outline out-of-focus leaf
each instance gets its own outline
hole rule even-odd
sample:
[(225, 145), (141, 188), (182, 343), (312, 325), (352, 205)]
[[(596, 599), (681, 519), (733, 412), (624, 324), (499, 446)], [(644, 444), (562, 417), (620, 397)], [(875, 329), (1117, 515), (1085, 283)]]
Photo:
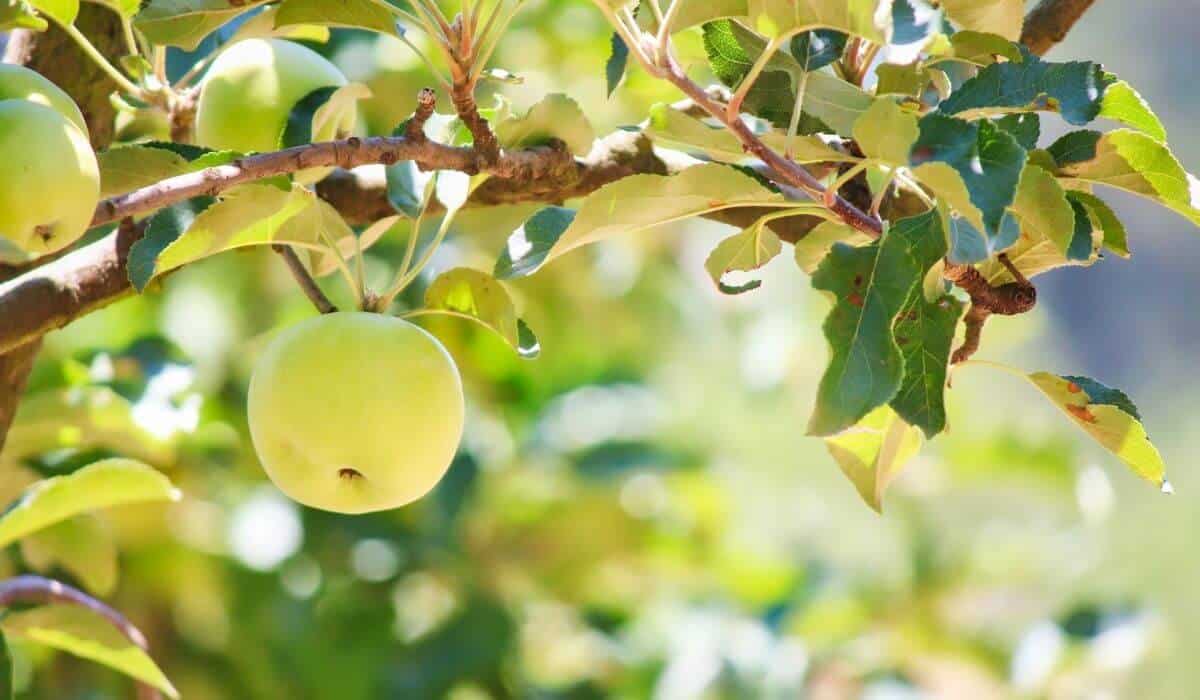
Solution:
[(29, 0), (30, 4), (40, 12), (53, 19), (59, 24), (68, 26), (73, 24), (79, 12), (79, 0)]
[(12, 700), (14, 688), (13, 666), (13, 662), (6, 638), (2, 631), (0, 631), (0, 700)]
[[(292, 239), (301, 239), (312, 235), (316, 241), (321, 234), (316, 227), (321, 227), (329, 239), (333, 241), (342, 258), (347, 260), (351, 259), (357, 250), (366, 250), (370, 248), (400, 223), (401, 217), (395, 216), (383, 218), (373, 223), (361, 232), (357, 234), (346, 224), (339, 213), (328, 203), (318, 199), (314, 206), (294, 217), (285, 224), (285, 230), (294, 227), (312, 227), (312, 231), (307, 233), (281, 230), (280, 238), (286, 236)], [(330, 274), (338, 269), (339, 263), (336, 255), (332, 252), (319, 252), (313, 251), (311, 257), (313, 274), (319, 277)]]
[[(665, 103), (659, 103), (651, 107), (646, 133), (658, 144), (689, 151), (699, 151), (713, 159), (733, 163), (746, 161), (747, 155), (740, 141), (726, 128), (712, 126)], [(834, 148), (815, 135), (797, 135), (789, 142), (785, 134), (774, 130), (768, 130), (757, 135), (762, 141), (776, 151), (783, 152), (790, 146), (790, 158), (796, 163), (830, 162), (849, 162), (853, 157)]]
[(523, 328), (510, 295), (501, 283), (487, 273), (469, 268), (454, 268), (443, 273), (432, 282), (425, 293), (425, 308), (432, 310), (444, 310), (467, 316), (497, 333), (524, 357), (535, 358), (539, 349), (536, 338), (527, 326)]
[(65, 605), (48, 605), (30, 610), (13, 613), (3, 619), (0, 624), (6, 634), (26, 639), (103, 665), (153, 686), (172, 698), (179, 698), (178, 692), (145, 651), (126, 638), (105, 619), (98, 614), (82, 607)]
[(550, 139), (557, 139), (563, 142), (575, 156), (584, 156), (590, 150), (595, 137), (592, 127), (579, 105), (572, 98), (556, 93), (548, 95), (531, 107), (523, 116), (504, 119), (495, 126), (496, 137), (502, 146), (509, 149), (517, 149), (546, 144)]
[(29, 534), (81, 513), (124, 504), (161, 500), (177, 500), (182, 496), (164, 475), (144, 463), (127, 459), (114, 458), (98, 461), (69, 475), (49, 478), (33, 485), (0, 518), (0, 547), (6, 546)]
[(252, 0), (239, 4), (232, 3), (227, 0), (149, 0), (134, 18), (134, 26), (142, 32), (151, 43), (158, 45), (174, 46), (190, 51), (195, 50), (206, 36), (234, 18), (265, 3), (257, 0)]
[(320, 134), (332, 122), (339, 120), (352, 109), (355, 101), (370, 97), (371, 93), (368, 87), (360, 83), (351, 83), (341, 86), (329, 86), (316, 89), (301, 98), (289, 112), (280, 140), (280, 148), (287, 148), (309, 144), (314, 140), (314, 134)]
[(84, 514), (57, 523), (22, 538), (20, 542), (22, 557), (29, 566), (40, 573), (50, 573), (55, 566), (64, 570), (81, 583), (84, 588), (98, 596), (108, 596), (116, 586), (118, 574), (117, 549), (112, 536), (95, 517)]
[(288, 24), (280, 25), (277, 20), (281, 5), (272, 5), (241, 23), (230, 39), (230, 43), (252, 38), (279, 38), (320, 43), (326, 43), (330, 36), (329, 27), (316, 24)]
[(613, 32), (610, 42), (611, 46), (610, 55), (606, 62), (605, 71), (607, 90), (607, 94), (610, 98), (624, 78), (628, 62), (629, 49), (618, 33)]
[(874, 410), (855, 425), (838, 434), (825, 438), (826, 447), (866, 504), (877, 512), (882, 512), (882, 501), (885, 490), (909, 461), (919, 453), (923, 442), (920, 430), (908, 424), (889, 407), (883, 406)]
[[(39, 32), (46, 30), (48, 26), (48, 22), (37, 14), (33, 6), (26, 0), (3, 0), (0, 4), (0, 31), (6, 31), (18, 29), (28, 29)], [(9, 678), (9, 686), (11, 686), (11, 672)], [(7, 653), (5, 649), (5, 658), (7, 659)], [(9, 663), (11, 668), (11, 659)]]

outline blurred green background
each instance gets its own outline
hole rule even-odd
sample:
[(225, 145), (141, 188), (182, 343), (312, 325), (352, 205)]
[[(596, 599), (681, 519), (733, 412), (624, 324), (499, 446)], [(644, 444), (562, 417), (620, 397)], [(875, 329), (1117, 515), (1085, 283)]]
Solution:
[[(1046, 274), (1035, 314), (990, 322), (981, 356), (1027, 369), (1091, 375), (1131, 393), (1167, 462), (1177, 496), (1163, 497), (1092, 445), (1029, 386), (985, 367), (958, 370), (949, 400), (951, 431), (926, 447), (889, 492), (882, 517), (864, 506), (819, 441), (802, 436), (826, 353), (819, 326), (827, 305), (785, 254), (767, 267), (762, 289), (736, 298), (719, 295), (702, 269), (705, 256), (727, 228), (696, 222), (591, 246), (510, 287), (543, 346), (540, 359), (525, 362), (487, 332), (451, 319), (426, 325), (448, 345), (467, 382), (469, 422), (462, 451), (439, 489), (411, 507), (370, 516), (341, 516), (298, 507), (270, 485), (256, 462), (245, 425), (244, 396), (255, 357), (271, 333), (313, 313), (276, 257), (264, 251), (225, 254), (172, 275), (159, 288), (95, 314), (49, 337), (0, 465), (5, 498), (40, 475), (59, 475), (109, 453), (143, 458), (168, 473), (187, 496), (170, 506), (130, 506), (85, 519), (97, 559), (120, 561), (111, 600), (146, 632), (154, 656), (187, 700), (227, 698), (872, 698), (1193, 698), (1200, 695), (1200, 565), (1191, 545), (1200, 525), (1192, 433), (1200, 420), (1195, 348), (1200, 340), (1200, 240), (1183, 220), (1147, 203), (1113, 195), (1130, 232), (1135, 258)], [(1091, 58), (1130, 81), (1156, 108), (1184, 165), (1200, 165), (1200, 94), (1192, 88), (1200, 58), (1194, 2), (1098, 3), (1051, 58)], [(643, 119), (650, 104), (679, 96), (636, 71), (612, 100), (604, 96), (608, 30), (589, 2), (531, 1), (501, 45), (496, 64), (523, 77), (523, 85), (490, 85), (522, 110), (548, 92), (566, 92), (582, 104), (600, 135)], [(386, 133), (409, 113), (427, 77), (414, 55), (397, 40), (337, 29), (322, 51), (376, 94), (364, 111), (366, 133)], [(19, 698), (128, 698), (128, 681), (102, 668), (32, 647), (16, 647)], [(465, 212), (424, 278), (459, 264), (490, 269), (506, 237), (532, 208)], [(368, 251), (368, 272), (381, 286), (404, 251), (399, 233)], [(50, 570), (64, 579), (103, 589), (108, 582), (59, 563)], [(684, 56), (703, 78), (698, 39), (683, 39)], [(11, 574), (27, 563), (23, 551), (0, 565)], [(176, 54), (171, 66), (182, 71), (193, 59)]]

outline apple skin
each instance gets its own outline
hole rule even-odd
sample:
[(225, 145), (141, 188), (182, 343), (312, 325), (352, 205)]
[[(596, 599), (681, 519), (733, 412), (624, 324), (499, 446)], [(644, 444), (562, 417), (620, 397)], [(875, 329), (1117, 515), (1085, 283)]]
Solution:
[(398, 508), (430, 492), (447, 471), (461, 438), (464, 420), (464, 402), (460, 374), (446, 350), (431, 334), (406, 321), (375, 313), (341, 312), (310, 318), (278, 334), (258, 360), (249, 386), (248, 417), (253, 445), (268, 476), (290, 498), (317, 509), (352, 514)]
[[(346, 78), (333, 64), (315, 52), (297, 43), (274, 38), (242, 40), (224, 50), (210, 68), (202, 84), (197, 105), (195, 135), (197, 144), (215, 149), (248, 152), (267, 152), (277, 150), (290, 113), (296, 103), (315, 89), (346, 85)], [(351, 103), (341, 115), (312, 136), (314, 141), (328, 141), (353, 130), (358, 111)], [(314, 182), (330, 172), (332, 168), (312, 168), (297, 174), (297, 180), (307, 183)]]
[(18, 261), (60, 249), (76, 241), (88, 228), (99, 200), (100, 178), (96, 157), (83, 133), (70, 121), (53, 108), (24, 99), (0, 100), (0, 259)]
[(0, 100), (23, 99), (53, 108), (73, 123), (81, 131), (84, 136), (88, 136), (88, 128), (80, 109), (68, 94), (48, 79), (35, 71), (18, 65), (0, 63)]

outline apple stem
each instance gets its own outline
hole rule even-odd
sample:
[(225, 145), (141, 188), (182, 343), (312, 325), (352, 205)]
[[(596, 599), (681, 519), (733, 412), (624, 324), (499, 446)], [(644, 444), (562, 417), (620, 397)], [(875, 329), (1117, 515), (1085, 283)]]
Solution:
[(277, 244), (272, 247), (284, 260), (293, 276), (302, 290), (312, 303), (319, 313), (324, 314), (333, 313), (338, 311), (337, 307), (333, 304), (320, 288), (291, 246)]

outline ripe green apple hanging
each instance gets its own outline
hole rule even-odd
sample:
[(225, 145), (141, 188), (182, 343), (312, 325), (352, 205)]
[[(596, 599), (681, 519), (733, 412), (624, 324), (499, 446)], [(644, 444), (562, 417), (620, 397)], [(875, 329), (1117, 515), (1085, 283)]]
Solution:
[(83, 132), (71, 121), (53, 108), (24, 99), (0, 100), (0, 209), (0, 258), (15, 261), (57, 250), (77, 240), (88, 228), (99, 198), (100, 176), (96, 158)]
[[(250, 152), (265, 152), (277, 150), (291, 111), (298, 101), (313, 91), (325, 87), (339, 87), (346, 84), (346, 78), (333, 64), (315, 52), (299, 44), (279, 39), (251, 39), (241, 41), (224, 50), (214, 62), (203, 81), (197, 105), (195, 135), (198, 144), (216, 149)], [(351, 102), (343, 112), (312, 136), (314, 141), (329, 141), (352, 131), (358, 113)], [(297, 179), (303, 182), (314, 182), (329, 172), (328, 168), (315, 168), (297, 173)]]
[(308, 506), (341, 513), (362, 513), (399, 507), (425, 495), (445, 474), (460, 442), (464, 419), (464, 401), (458, 369), (442, 345), (429, 333), (406, 321), (375, 313), (343, 312), (311, 318), (280, 333), (259, 359), (249, 387), (248, 416), (252, 440), (261, 463), (272, 481), (288, 496)]
[(0, 63), (0, 100), (21, 99), (37, 103), (54, 109), (74, 124), (86, 138), (89, 132), (83, 116), (79, 108), (68, 94), (48, 79), (35, 71), (18, 65)]

